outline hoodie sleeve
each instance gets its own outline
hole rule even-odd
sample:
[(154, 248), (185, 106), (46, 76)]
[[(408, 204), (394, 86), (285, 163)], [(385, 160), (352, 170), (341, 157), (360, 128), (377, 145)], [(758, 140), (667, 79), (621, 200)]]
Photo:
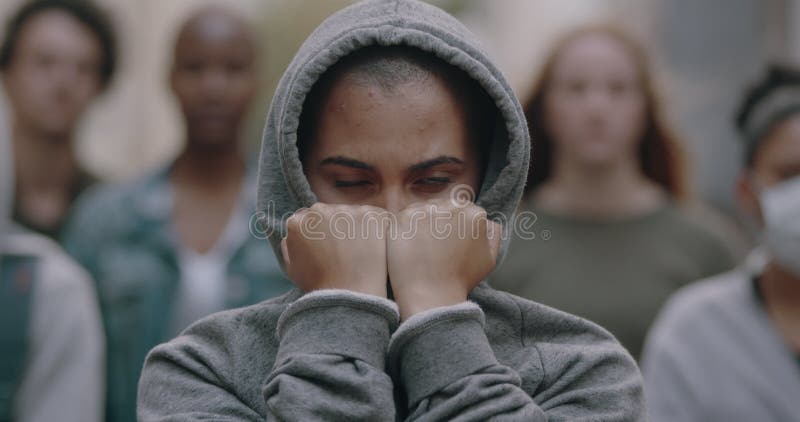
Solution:
[[(579, 349), (568, 359), (556, 356), (560, 362), (545, 366), (545, 373), (536, 396), (532, 397), (521, 388), (522, 380), (515, 370), (498, 362), (484, 331), (484, 315), (480, 308), (471, 302), (458, 305), (436, 309), (414, 316), (402, 324), (392, 338), (389, 354), (393, 370), (397, 372), (405, 387), (408, 398), (408, 420), (525, 421), (624, 421), (641, 420), (643, 413), (640, 376), (632, 359), (612, 338), (612, 354), (581, 358)], [(596, 347), (596, 342), (584, 344), (585, 351)], [(558, 345), (556, 353), (570, 351), (562, 345)]]
[[(144, 421), (182, 421), (205, 420), (236, 421), (326, 421), (330, 420), (363, 421), (390, 421), (396, 419), (392, 380), (384, 371), (386, 350), (391, 332), (396, 326), (398, 318), (396, 306), (386, 299), (344, 291), (328, 290), (307, 294), (282, 310), (275, 329), (275, 323), (242, 324), (234, 311), (216, 314), (193, 325), (181, 336), (169, 343), (158, 346), (148, 356), (139, 385), (138, 418)], [(253, 356), (259, 349), (262, 356)], [(274, 363), (268, 356), (275, 354)]]
[(389, 421), (395, 418), (394, 394), (392, 379), (384, 372), (386, 355), (390, 334), (396, 326), (399, 317), (395, 303), (382, 298), (340, 290), (324, 290), (308, 294), (296, 301), (283, 312), (278, 323), (279, 346), (274, 366), (263, 392), (267, 406), (268, 420), (299, 421), (332, 420), (363, 421)]
[(393, 370), (402, 381), (408, 400), (408, 420), (519, 421), (546, 421), (548, 416), (520, 387), (521, 378), (513, 369), (498, 363), (484, 331), (484, 314), (476, 304), (467, 302), (458, 305), (433, 309), (414, 316), (404, 322), (393, 336), (390, 347), (389, 357)]

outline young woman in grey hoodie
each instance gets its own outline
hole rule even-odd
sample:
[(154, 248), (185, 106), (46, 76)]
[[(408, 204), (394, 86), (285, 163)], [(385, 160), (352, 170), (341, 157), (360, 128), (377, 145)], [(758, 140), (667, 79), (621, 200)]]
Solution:
[(461, 23), (435, 7), (413, 0), (370, 0), (348, 7), (324, 21), (300, 49), (281, 80), (268, 115), (261, 153), (258, 226), (269, 239), (287, 274), (298, 287), (282, 297), (250, 307), (216, 314), (197, 322), (176, 339), (151, 351), (139, 384), (139, 420), (511, 420), (643, 420), (644, 411), (641, 377), (634, 360), (607, 331), (585, 320), (490, 288), (483, 281), (502, 258), (508, 242), (499, 242), (499, 227), (506, 235), (516, 224), (511, 216), (521, 196), (527, 172), (530, 145), (524, 115), (509, 85)]

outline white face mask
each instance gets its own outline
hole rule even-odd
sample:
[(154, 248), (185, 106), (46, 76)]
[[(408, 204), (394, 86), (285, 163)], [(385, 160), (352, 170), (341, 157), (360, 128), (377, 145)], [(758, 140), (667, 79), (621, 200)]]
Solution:
[(764, 243), (772, 258), (776, 263), (796, 276), (800, 278), (800, 176), (796, 176), (762, 191), (760, 202), (765, 223), (764, 230)]

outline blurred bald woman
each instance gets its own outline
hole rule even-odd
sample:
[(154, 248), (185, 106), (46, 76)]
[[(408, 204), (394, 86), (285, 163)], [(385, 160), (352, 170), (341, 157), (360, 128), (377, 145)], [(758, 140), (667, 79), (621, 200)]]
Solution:
[(252, 196), (255, 173), (246, 161), (241, 136), (243, 121), (258, 89), (255, 36), (242, 18), (220, 7), (205, 7), (192, 14), (180, 29), (175, 43), (173, 63), (169, 79), (185, 124), (185, 147), (171, 164), (153, 174), (131, 183), (99, 189), (82, 199), (66, 238), (66, 248), (96, 277), (108, 344), (108, 374), (107, 419), (115, 421), (134, 421), (137, 383), (146, 354), (152, 347), (175, 336), (194, 321), (217, 311), (256, 303), (287, 291), (291, 283), (284, 278), (265, 241), (249, 233), (249, 221), (256, 207)]

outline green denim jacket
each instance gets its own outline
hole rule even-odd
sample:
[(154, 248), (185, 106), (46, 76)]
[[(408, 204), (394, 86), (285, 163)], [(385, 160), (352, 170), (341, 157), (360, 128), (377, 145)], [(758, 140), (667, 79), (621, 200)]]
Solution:
[[(79, 200), (70, 222), (66, 228), (63, 243), (68, 252), (88, 270), (96, 281), (107, 340), (107, 395), (106, 410), (107, 420), (116, 422), (135, 421), (137, 385), (146, 355), (155, 346), (170, 339), (173, 305), (181, 278), (177, 257), (178, 243), (170, 218), (172, 207), (172, 192), (167, 168), (141, 180), (121, 185), (102, 186), (91, 190)], [(234, 217), (243, 226), (239, 242), (227, 266), (225, 308), (235, 308), (253, 304), (282, 294), (291, 287), (291, 282), (284, 277), (267, 241), (249, 233), (249, 222), (254, 210), (255, 174), (250, 172)]]

